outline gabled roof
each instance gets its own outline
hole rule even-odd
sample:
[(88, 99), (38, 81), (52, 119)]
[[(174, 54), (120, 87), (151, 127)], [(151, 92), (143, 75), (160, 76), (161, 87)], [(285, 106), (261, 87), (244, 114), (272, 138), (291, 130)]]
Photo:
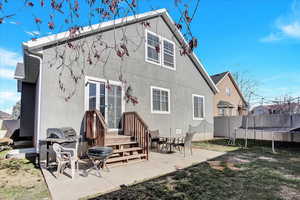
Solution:
[(215, 84), (216, 85), (217, 85), (221, 82), (223, 81), (226, 76), (230, 76), (229, 77), (235, 87), (241, 98), (245, 104), (246, 105), (248, 105), (247, 101), (245, 100), (243, 95), (239, 88), (239, 87), (234, 78), (229, 71), (225, 71), (227, 72), (224, 72), (217, 74), (211, 76), (211, 78)]
[[(135, 23), (155, 17), (162, 17), (179, 42), (183, 45), (189, 45), (180, 31), (179, 31), (166, 9), (159, 9), (134, 16), (130, 16), (118, 19), (97, 24), (90, 26), (83, 27), (83, 28), (80, 32), (79, 37), (87, 35), (95, 34), (109, 29), (123, 26), (129, 24)], [(66, 31), (61, 33), (36, 39), (35, 41), (31, 40), (23, 43), (23, 48), (32, 51), (38, 51), (43, 47), (52, 45), (61, 42), (65, 41), (69, 39), (70, 32)], [(219, 91), (218, 89), (204, 68), (202, 64), (193, 51), (189, 56), (196, 66), (198, 70), (204, 78), (207, 83), (210, 87), (213, 92), (216, 93)]]
[(220, 100), (217, 105), (219, 109), (220, 108), (232, 108), (235, 106), (230, 103), (231, 102)]
[(220, 81), (221, 80), (228, 74), (226, 73), (230, 73), (227, 71), (225, 72), (224, 72), (217, 74), (211, 76), (211, 78), (215, 84), (218, 84)]

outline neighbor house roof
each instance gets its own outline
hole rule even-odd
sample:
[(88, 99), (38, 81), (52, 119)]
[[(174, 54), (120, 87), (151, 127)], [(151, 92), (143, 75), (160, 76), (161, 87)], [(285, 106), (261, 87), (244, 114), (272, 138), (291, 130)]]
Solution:
[(211, 76), (211, 78), (215, 84), (217, 86), (226, 76), (230, 76), (229, 77), (235, 87), (241, 98), (245, 104), (245, 105), (249, 105), (248, 104), (244, 98), (244, 97), (241, 91), (240, 90), (238, 85), (234, 78), (229, 71), (225, 71), (227, 72), (224, 72), (217, 74)]
[[(134, 16), (130, 16), (122, 18), (93, 25), (89, 26), (83, 27), (78, 36), (81, 37), (86, 35), (87, 36), (96, 33), (102, 32), (109, 29), (122, 26), (129, 24), (135, 23), (155, 17), (161, 16), (170, 28), (170, 29), (176, 37), (179, 42), (183, 45), (189, 45), (180, 31), (179, 31), (174, 22), (168, 13), (166, 9), (160, 9), (152, 11), (141, 14), (138, 14)], [(32, 51), (38, 51), (47, 46), (51, 46), (51, 45), (66, 41), (69, 39), (70, 33), (71, 32), (67, 31), (53, 35), (40, 38), (23, 43), (23, 48)], [(198, 70), (202, 75), (214, 93), (218, 93), (218, 89), (204, 68), (202, 64), (193, 51), (189, 56), (196, 66)]]
[[(12, 117), (11, 115), (5, 112), (1, 111), (0, 112), (0, 119), (5, 120), (13, 118)], [(1, 128), (1, 127), (0, 126), (0, 128)]]
[(217, 105), (219, 109), (220, 108), (233, 108), (234, 106), (234, 105), (227, 101), (220, 100)]
[(221, 80), (225, 77), (227, 73), (230, 73), (227, 71), (222, 73), (216, 74), (211, 76), (211, 78), (215, 84), (218, 84), (220, 80)]

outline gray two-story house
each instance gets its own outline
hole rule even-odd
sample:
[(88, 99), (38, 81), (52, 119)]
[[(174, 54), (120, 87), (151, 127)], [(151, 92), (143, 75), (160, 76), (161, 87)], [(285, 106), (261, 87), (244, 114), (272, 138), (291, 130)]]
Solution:
[[(181, 55), (180, 51), (185, 42), (184, 38), (165, 9), (161, 9), (145, 13), (83, 28), (75, 37), (70, 37), (70, 31), (37, 39), (23, 43), (24, 59), (24, 64), (19, 66), (24, 68), (24, 73), (17, 78), (22, 82), (21, 109), (21, 124), (20, 134), (26, 136), (34, 136), (35, 148), (39, 150), (39, 141), (46, 138), (46, 132), (48, 128), (63, 127), (69, 126), (74, 128), (78, 134), (83, 134), (84, 116), (87, 110), (98, 109), (104, 117), (108, 127), (108, 132), (122, 130), (121, 120), (123, 112), (134, 111), (139, 114), (150, 130), (159, 130), (160, 136), (169, 136), (184, 135), (188, 129), (189, 125), (196, 126), (204, 121), (213, 126), (213, 99), (218, 90), (194, 52), (187, 55)], [(91, 56), (93, 61), (89, 60), (89, 51), (80, 52), (80, 56), (76, 62), (67, 62), (76, 56), (71, 44), (95, 42), (100, 35), (105, 44), (101, 43), (102, 48), (108, 48), (113, 43), (121, 41), (126, 29), (128, 56), (119, 55), (115, 53), (105, 53), (105, 61), (95, 62), (95, 54)], [(196, 135), (194, 139), (208, 139), (213, 137), (213, 129), (207, 129), (203, 133)], [(128, 89), (129, 84), (132, 95), (137, 97), (138, 103), (134, 105), (131, 101), (126, 101), (126, 93)], [(74, 74), (81, 74), (76, 82), (70, 73), (72, 67)], [(61, 53), (65, 56), (63, 65), (60, 59)]]

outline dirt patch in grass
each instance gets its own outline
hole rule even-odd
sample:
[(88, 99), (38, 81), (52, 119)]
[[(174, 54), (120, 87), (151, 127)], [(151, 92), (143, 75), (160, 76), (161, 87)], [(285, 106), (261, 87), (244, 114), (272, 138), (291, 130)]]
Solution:
[(223, 139), (214, 139), (216, 140), (202, 141), (197, 141), (193, 142), (193, 147), (196, 148), (204, 149), (213, 151), (226, 152), (235, 151), (239, 149), (240, 148), (239, 146), (235, 146), (227, 145), (227, 141)]
[(46, 199), (50, 199), (47, 187), (42, 176), (40, 169), (36, 168), (36, 167), (33, 163), (26, 159), (3, 159), (3, 157), (0, 161), (0, 199), (5, 199), (9, 200), (16, 199), (20, 200), (25, 199), (35, 200)]
[(300, 176), (300, 149), (277, 149), (277, 153), (273, 154), (271, 148), (264, 146), (253, 146), (247, 149), (241, 149), (234, 151), (230, 151), (226, 154), (215, 159), (186, 168), (155, 179), (123, 188), (117, 191), (89, 199), (96, 200), (123, 200), (127, 199), (144, 200), (153, 200), (160, 199), (165, 200), (169, 199), (182, 200), (192, 200), (196, 199), (207, 200), (240, 200), (252, 200), (256, 199), (263, 200), (298, 200), (300, 193), (300, 180), (296, 178)]

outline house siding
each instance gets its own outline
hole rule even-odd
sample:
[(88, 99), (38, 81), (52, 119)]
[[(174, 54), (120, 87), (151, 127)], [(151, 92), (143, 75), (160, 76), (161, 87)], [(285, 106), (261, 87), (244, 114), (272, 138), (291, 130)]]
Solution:
[[(238, 116), (239, 114), (238, 110), (238, 106), (245, 106), (244, 102), (234, 85), (232, 81), (228, 75), (227, 75), (217, 84), (218, 90), (219, 88), (219, 93), (216, 94), (214, 98), (214, 116), (219, 116), (219, 113), (218, 104), (220, 100), (229, 102), (234, 106), (232, 115), (234, 116)], [(229, 96), (227, 96), (226, 92), (226, 88), (231, 88), (231, 95)], [(241, 113), (244, 114), (246, 113)]]
[(34, 126), (35, 120), (34, 122), (35, 116), (35, 99), (36, 85), (31, 83), (27, 83), (23, 82), (22, 85), (21, 101), (20, 122), (20, 136), (23, 137), (33, 137), (34, 135)]
[[(85, 64), (85, 75), (98, 78), (118, 81), (121, 69), (124, 78), (133, 89), (133, 95), (138, 97), (138, 104), (125, 103), (125, 111), (136, 111), (144, 120), (151, 130), (159, 129), (161, 136), (170, 136), (170, 128), (174, 136), (176, 128), (182, 129), (183, 135), (187, 130), (189, 125), (195, 126), (199, 124), (199, 120), (193, 120), (192, 94), (197, 94), (205, 97), (205, 119), (213, 125), (213, 101), (214, 93), (197, 69), (188, 56), (181, 56), (178, 48), (179, 44), (166, 24), (160, 16), (149, 20), (151, 27), (148, 29), (176, 43), (176, 71), (165, 68), (145, 61), (145, 48), (144, 41), (135, 41), (142, 43), (136, 50), (130, 43), (128, 46), (130, 57), (126, 58), (122, 61), (113, 52), (105, 68), (101, 65), (91, 65)], [(43, 112), (41, 114), (40, 139), (46, 138), (46, 128), (56, 127), (71, 126), (79, 133), (83, 133), (83, 119), (85, 111), (85, 87), (84, 78), (80, 80), (75, 86), (73, 82), (67, 80), (70, 78), (69, 73), (64, 75), (65, 79), (65, 88), (71, 88), (76, 87), (75, 95), (68, 101), (63, 100), (65, 96), (58, 87), (58, 71), (55, 66), (50, 67), (49, 63), (54, 56), (54, 48), (43, 49), (43, 55), (44, 59), (42, 69), (42, 80), (41, 109)], [(151, 106), (150, 87), (155, 86), (170, 89), (170, 114), (159, 114), (151, 113)], [(144, 36), (145, 32), (143, 26), (139, 23), (126, 26), (126, 33), (129, 38), (139, 38), (138, 33)], [(114, 35), (113, 31), (108, 31), (102, 34), (105, 41), (114, 41)], [(208, 133), (196, 136), (196, 139), (207, 139), (213, 137), (213, 131)], [(117, 38), (121, 38), (121, 27), (115, 34)], [(72, 50), (67, 50), (66, 55), (70, 54)], [(72, 66), (75, 70), (79, 66)]]

